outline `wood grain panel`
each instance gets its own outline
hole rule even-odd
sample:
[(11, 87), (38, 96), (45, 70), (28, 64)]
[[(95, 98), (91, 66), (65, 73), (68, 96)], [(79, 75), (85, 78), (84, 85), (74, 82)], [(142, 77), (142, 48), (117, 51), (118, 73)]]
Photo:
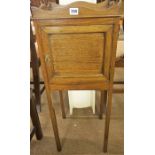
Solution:
[(87, 25), (85, 26), (47, 26), (43, 28), (44, 31), (49, 34), (51, 33), (52, 34), (68, 33), (66, 34), (71, 33), (75, 33), (73, 34), (80, 33), (90, 33), (95, 32), (93, 33), (98, 32), (105, 32), (109, 30), (109, 29), (113, 27), (110, 25)]
[(88, 34), (76, 34), (56, 35), (51, 35), (50, 40), (53, 60), (53, 64), (55, 72), (55, 74), (70, 73), (78, 75), (79, 74), (85, 75), (86, 74), (101, 73), (102, 71), (103, 58), (104, 50), (104, 34), (102, 33), (92, 33)]
[(71, 18), (69, 19), (65, 19), (61, 20), (57, 19), (47, 20), (41, 20), (40, 23), (41, 26), (63, 26), (61, 25), (66, 26), (79, 26), (79, 25), (81, 26), (88, 25), (86, 26), (91, 25), (103, 25), (104, 22), (104, 25), (108, 25), (106, 26), (114, 24), (114, 19), (112, 18), (87, 18), (87, 20), (86, 20), (82, 18), (76, 19), (76, 20)]
[(112, 48), (112, 29), (109, 29), (106, 34), (105, 37), (106, 38), (105, 41), (105, 52), (106, 50), (104, 57), (104, 71), (103, 71), (105, 76), (109, 79), (109, 73), (110, 67), (110, 63)]

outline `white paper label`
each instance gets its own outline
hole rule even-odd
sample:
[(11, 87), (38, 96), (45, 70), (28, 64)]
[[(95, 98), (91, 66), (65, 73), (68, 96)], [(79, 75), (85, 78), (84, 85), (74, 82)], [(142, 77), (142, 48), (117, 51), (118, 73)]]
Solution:
[(78, 15), (79, 13), (79, 8), (71, 8), (69, 9), (70, 15)]

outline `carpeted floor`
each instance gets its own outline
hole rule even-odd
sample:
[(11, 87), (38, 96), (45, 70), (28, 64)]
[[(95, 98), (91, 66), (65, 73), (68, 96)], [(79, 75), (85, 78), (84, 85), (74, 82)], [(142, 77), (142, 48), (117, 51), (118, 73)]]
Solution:
[[(62, 120), (59, 99), (57, 92), (52, 94), (53, 102), (56, 112), (60, 136), (62, 144), (62, 152), (57, 152), (55, 141), (53, 133), (52, 127), (49, 116), (47, 103), (46, 96), (45, 92), (42, 97), (42, 110), (39, 114), (40, 119), (44, 136), (41, 141), (37, 141), (34, 135), (31, 144), (31, 155), (105, 155), (102, 151), (103, 143), (104, 127), (104, 123), (105, 119), (102, 120), (98, 119), (98, 115), (93, 115), (91, 108), (81, 109), (74, 109), (73, 116), (69, 116), (68, 109), (68, 102), (66, 99), (66, 93), (64, 92), (65, 103), (65, 107), (67, 112), (67, 118)], [(109, 144), (108, 151), (107, 155), (123, 155), (124, 153), (124, 98), (124, 94), (113, 94), (113, 103), (111, 120), (110, 127)], [(124, 75), (122, 69), (118, 69), (114, 77), (118, 79)], [(97, 106), (99, 101), (97, 97)]]

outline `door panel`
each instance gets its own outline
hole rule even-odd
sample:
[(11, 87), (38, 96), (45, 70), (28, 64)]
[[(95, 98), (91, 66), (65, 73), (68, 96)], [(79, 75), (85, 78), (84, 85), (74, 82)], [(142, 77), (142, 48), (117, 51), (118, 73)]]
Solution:
[(112, 25), (93, 25), (89, 26), (84, 26), (46, 26), (42, 27), (43, 45), (45, 52), (46, 65), (48, 66), (48, 72), (50, 80), (57, 77), (87, 77), (87, 78), (91, 77), (102, 76), (109, 77), (108, 72), (109, 74), (110, 61), (112, 38)]
[(104, 43), (104, 35), (100, 33), (93, 33), (89, 34), (73, 34), (55, 35), (51, 35), (50, 40), (53, 59), (54, 69), (56, 74), (71, 73), (78, 75), (76, 74), (90, 74), (101, 73), (103, 60), (104, 46), (103, 41)]

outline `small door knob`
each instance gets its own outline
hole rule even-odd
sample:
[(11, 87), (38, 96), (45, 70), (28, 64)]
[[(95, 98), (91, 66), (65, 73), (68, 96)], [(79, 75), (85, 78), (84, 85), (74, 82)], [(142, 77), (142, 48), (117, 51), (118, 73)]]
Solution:
[(50, 62), (50, 56), (48, 52), (45, 56), (45, 62), (48, 63)]

